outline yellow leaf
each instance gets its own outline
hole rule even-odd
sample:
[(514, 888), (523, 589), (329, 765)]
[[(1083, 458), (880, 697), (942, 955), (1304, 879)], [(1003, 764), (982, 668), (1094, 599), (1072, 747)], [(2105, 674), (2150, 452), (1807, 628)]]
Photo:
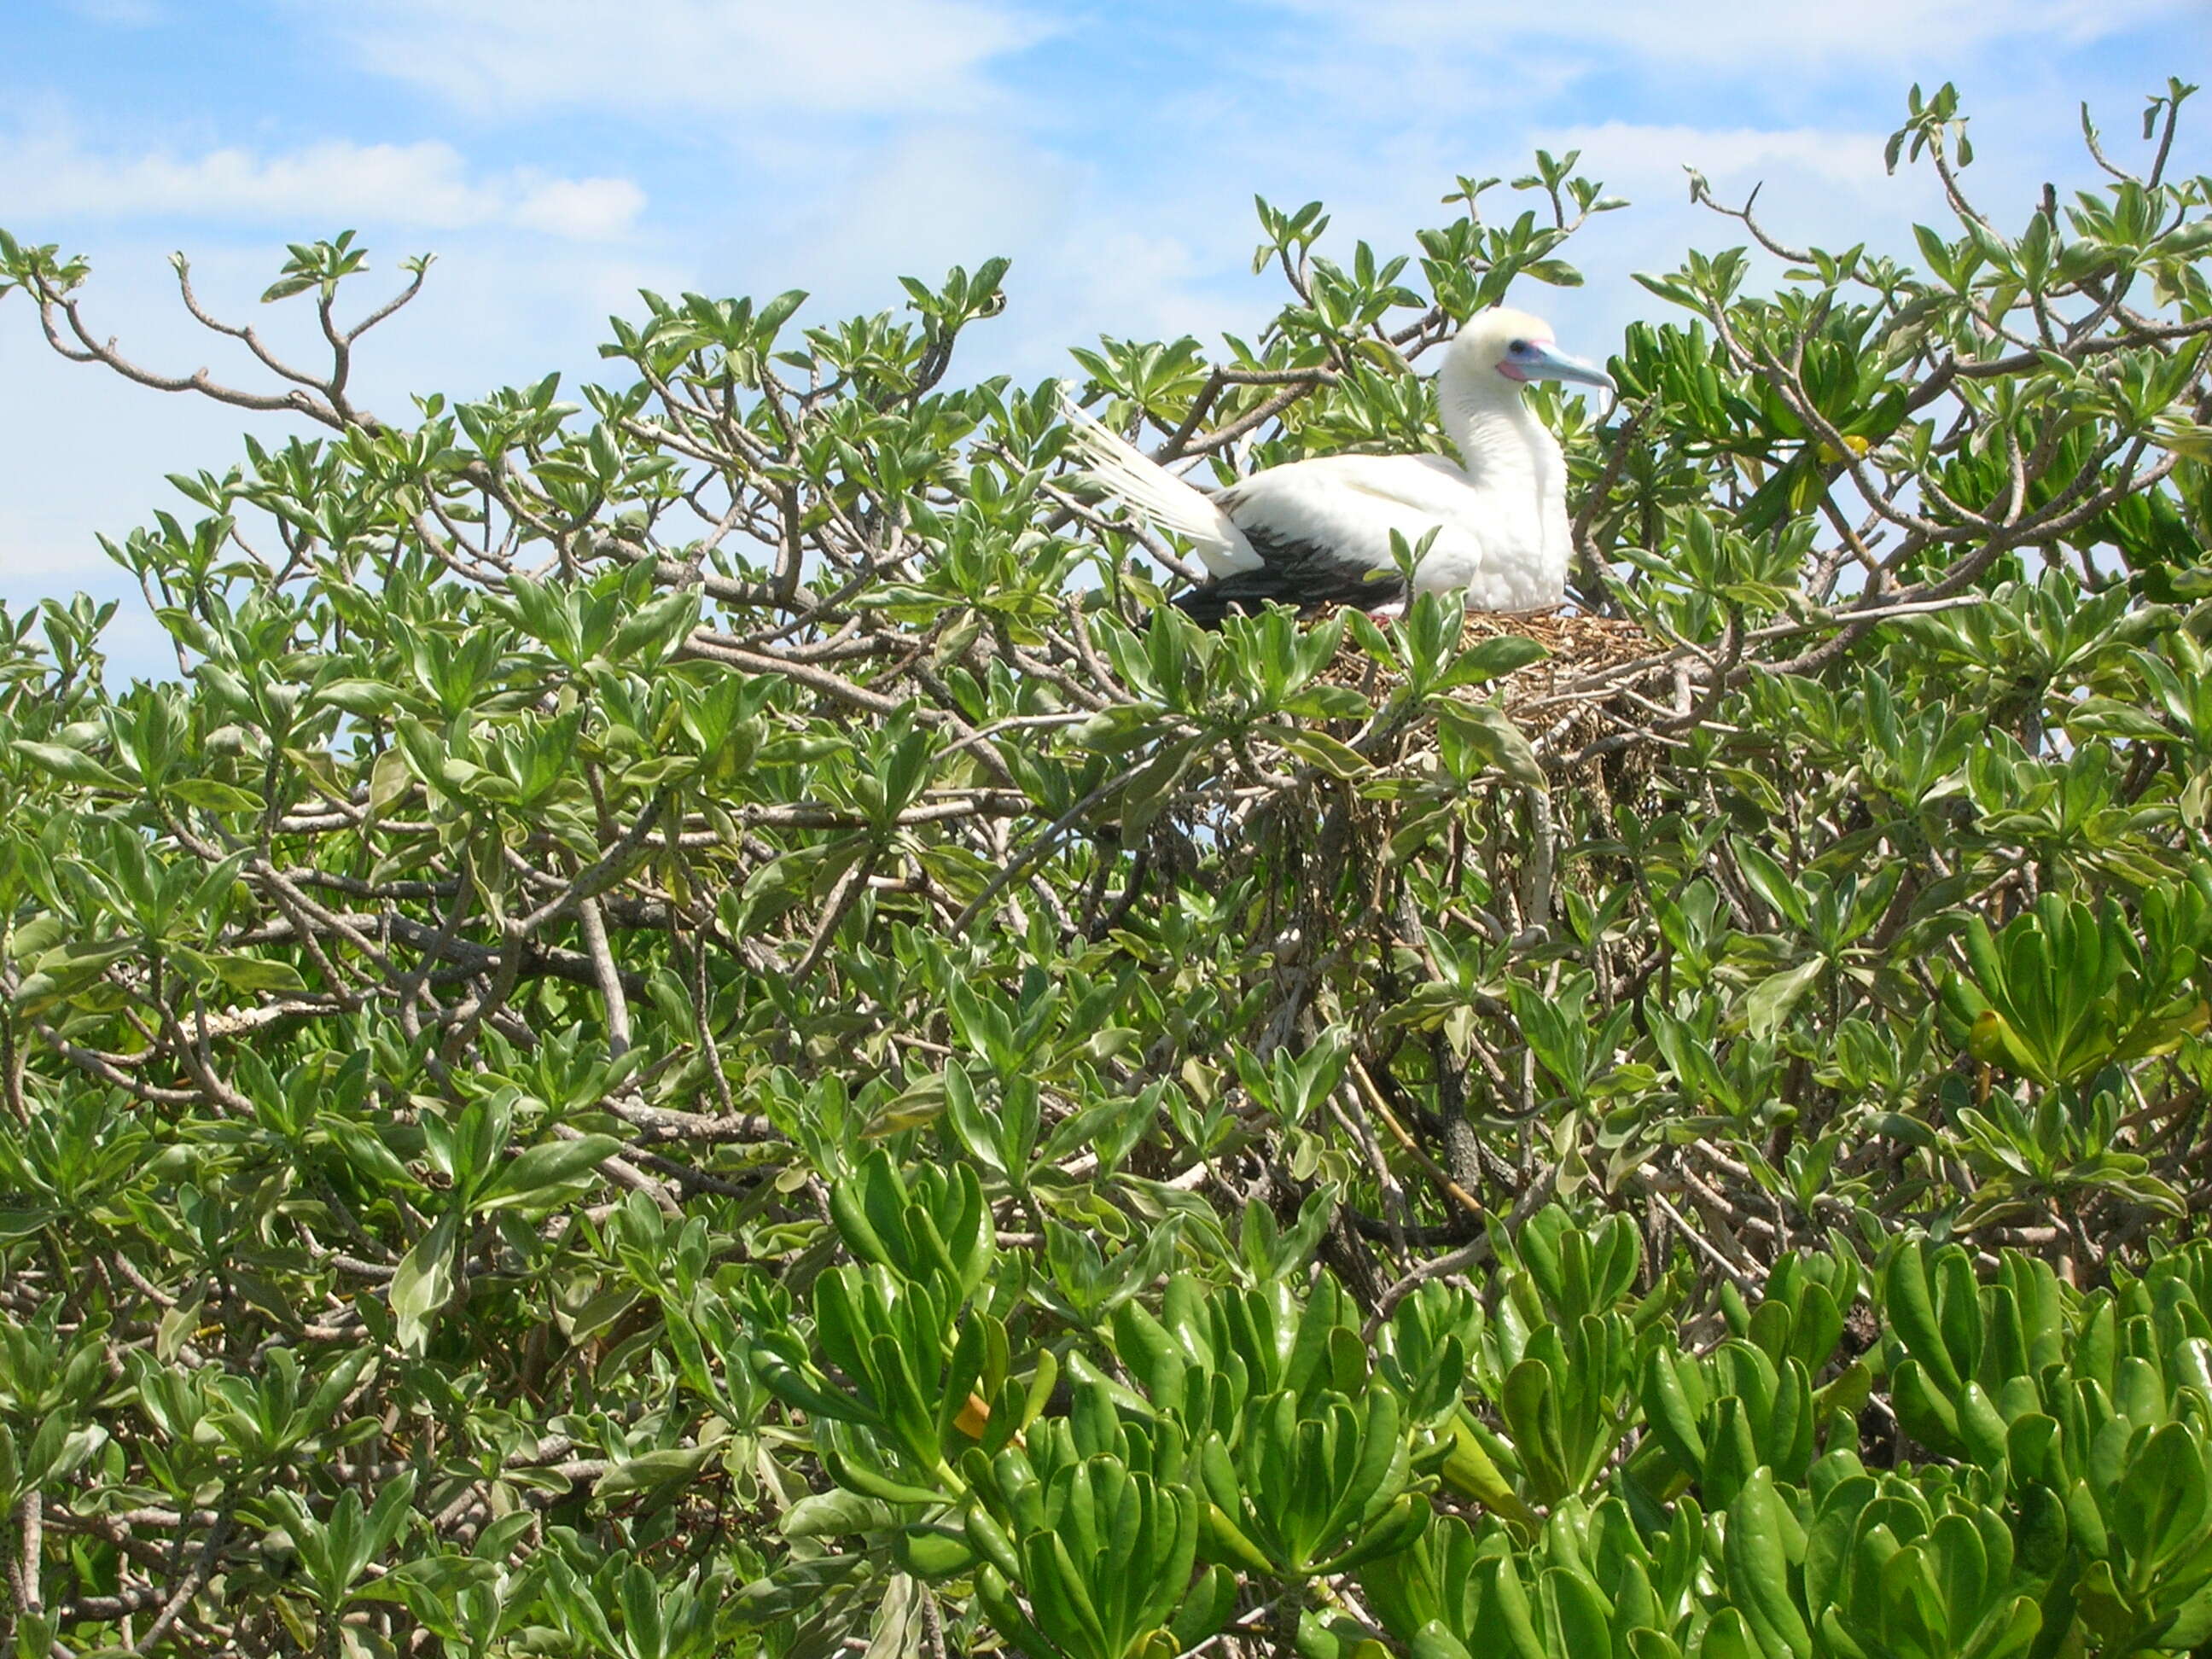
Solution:
[(977, 1394), (971, 1391), (955, 1419), (955, 1426), (969, 1439), (981, 1440), (990, 1415), (990, 1406)]

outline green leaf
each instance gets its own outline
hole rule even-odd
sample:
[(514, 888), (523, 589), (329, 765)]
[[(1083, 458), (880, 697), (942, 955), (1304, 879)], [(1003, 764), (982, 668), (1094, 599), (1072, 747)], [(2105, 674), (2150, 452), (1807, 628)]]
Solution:
[(10, 747), (63, 782), (122, 790), (130, 787), (125, 780), (82, 750), (59, 744), (17, 738)]
[(1725, 1552), (1731, 1591), (1738, 1606), (1759, 1633), (1762, 1647), (1771, 1649), (1778, 1644), (1796, 1659), (1810, 1659), (1813, 1650), (1812, 1634), (1791, 1593), (1790, 1567), (1796, 1525), (1776, 1491), (1771, 1472), (1762, 1468), (1746, 1480), (1728, 1510)]
[(1129, 839), (1141, 836), (1162, 808), (1193, 760), (1197, 748), (1197, 739), (1182, 739), (1164, 745), (1161, 750), (1136, 772), (1118, 796), (1118, 808), (1122, 835)]
[(1817, 983), (1826, 964), (1823, 958), (1814, 957), (1764, 977), (1750, 992), (1744, 1003), (1746, 1028), (1755, 1037), (1771, 1037), (1780, 1027), (1808, 989)]
[(1493, 703), (1473, 703), (1444, 697), (1434, 704), (1440, 726), (1459, 736), (1480, 765), (1496, 769), (1522, 786), (1539, 790), (1546, 787), (1546, 777), (1525, 735), (1500, 707)]
[(1503, 678), (1550, 654), (1537, 641), (1522, 635), (1506, 634), (1486, 638), (1461, 651), (1441, 677), (1436, 690), (1445, 690), (1481, 684)]
[(693, 1481), (715, 1460), (715, 1449), (709, 1445), (653, 1450), (619, 1461), (598, 1480), (592, 1492), (599, 1501), (610, 1504), (643, 1498), (664, 1500)]
[(544, 1196), (549, 1188), (558, 1187), (592, 1170), (623, 1150), (623, 1143), (613, 1136), (588, 1133), (575, 1139), (544, 1143), (530, 1147), (503, 1165), (473, 1200), (476, 1210), (485, 1212), (526, 1205)]
[(2201, 1542), (2212, 1529), (2212, 1491), (2208, 1491), (2204, 1446), (2191, 1425), (2176, 1421), (2157, 1429), (2128, 1464), (2113, 1510), (2115, 1534), (2140, 1571), (2153, 1570)]
[(209, 958), (210, 967), (227, 986), (245, 994), (268, 991), (288, 995), (304, 994), (309, 988), (297, 969), (289, 963), (277, 959), (228, 952)]
[(456, 1285), (453, 1259), (459, 1218), (450, 1211), (440, 1218), (402, 1259), (390, 1284), (389, 1300), (402, 1346), (416, 1354), (422, 1350), (437, 1313), (451, 1300)]
[(1346, 744), (1320, 732), (1284, 728), (1274, 732), (1277, 740), (1297, 757), (1334, 777), (1347, 781), (1358, 778), (1371, 769), (1365, 758)]
[(202, 777), (186, 777), (170, 780), (164, 787), (167, 793), (192, 806), (216, 812), (258, 813), (265, 810), (262, 799), (248, 791), (216, 780)]

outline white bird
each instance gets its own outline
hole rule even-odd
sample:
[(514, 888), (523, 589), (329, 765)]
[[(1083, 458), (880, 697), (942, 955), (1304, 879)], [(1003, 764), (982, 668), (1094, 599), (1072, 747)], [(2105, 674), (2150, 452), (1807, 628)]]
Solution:
[(1463, 591), (1469, 608), (1504, 612), (1551, 608), (1563, 600), (1572, 538), (1565, 503), (1565, 467), (1559, 443), (1524, 404), (1522, 387), (1531, 380), (1576, 381), (1613, 390), (1612, 380), (1595, 365), (1558, 352), (1551, 327), (1529, 313), (1498, 307), (1472, 319), (1448, 346), (1437, 378), (1441, 417), (1464, 465), (1435, 455), (1344, 455), (1310, 459), (1266, 469), (1211, 495), (1162, 467), (1070, 403), (1066, 410), (1091, 476), (1157, 526), (1186, 537), (1206, 568), (1209, 579), (1174, 602), (1203, 626), (1214, 627), (1230, 612), (1253, 613), (1272, 600), (1305, 611), (1338, 602), (1382, 613), (1401, 608), (1409, 595), (1392, 556), (1392, 532), (1413, 548), (1434, 531), (1434, 539), (1413, 574), (1415, 591)]

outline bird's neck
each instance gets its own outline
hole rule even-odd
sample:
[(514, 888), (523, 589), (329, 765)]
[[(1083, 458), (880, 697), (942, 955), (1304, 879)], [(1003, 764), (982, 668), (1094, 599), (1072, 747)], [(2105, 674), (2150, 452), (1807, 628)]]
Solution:
[(1440, 410), (1445, 428), (1458, 450), (1462, 465), (1474, 483), (1488, 483), (1521, 474), (1534, 478), (1551, 436), (1525, 403), (1520, 386), (1493, 374), (1486, 380), (1452, 373), (1449, 366), (1438, 386)]

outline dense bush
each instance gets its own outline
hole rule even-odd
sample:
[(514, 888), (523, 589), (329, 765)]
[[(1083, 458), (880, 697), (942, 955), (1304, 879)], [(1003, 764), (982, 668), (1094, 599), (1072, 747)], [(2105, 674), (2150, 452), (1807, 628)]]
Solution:
[[(799, 303), (647, 296), (578, 405), (544, 383), (373, 416), (348, 391), (362, 335), (337, 309), (365, 260), (349, 237), (296, 248), (268, 299), (314, 307), (331, 356), (305, 369), (183, 297), (260, 364), (261, 389), (143, 368), (86, 314), (83, 262), (0, 236), (0, 270), (69, 356), (329, 428), (177, 484), (204, 512), (115, 543), (176, 646), (178, 680), (111, 686), (91, 605), (46, 604), (0, 635), (0, 1497), (15, 1652), (968, 1653), (1159, 1659), (1209, 1641), (1329, 1659), (2136, 1654), (2212, 1644), (2212, 1246), (2196, 1239), (2209, 1176), (2212, 434), (2212, 180), (2172, 173), (2179, 83), (2147, 111), (2148, 161), (2075, 196), (1999, 222), (1963, 195), (1964, 123), (1949, 88), (1913, 104), (1892, 157), (1937, 169), (1954, 213), (1916, 258), (1790, 248), (1780, 292), (1749, 294), (1740, 251), (1645, 282), (1691, 320), (1628, 331), (1613, 416), (1536, 393), (1573, 467), (1583, 627), (1474, 625), (1432, 599), (1395, 623), (1265, 617), (1204, 635), (1158, 603), (1173, 560), (1066, 467), (1054, 388), (945, 383), (958, 336), (1000, 305), (1001, 263), (909, 289), (908, 313), (794, 331)], [(1305, 453), (1438, 445), (1422, 356), (1509, 288), (1577, 281), (1560, 247), (1607, 199), (1544, 155), (1502, 219), (1471, 179), (1406, 256), (1323, 257), (1319, 208), (1261, 216), (1291, 300), (1254, 343), (1106, 340), (1077, 355), (1103, 416), (1231, 474)]]

